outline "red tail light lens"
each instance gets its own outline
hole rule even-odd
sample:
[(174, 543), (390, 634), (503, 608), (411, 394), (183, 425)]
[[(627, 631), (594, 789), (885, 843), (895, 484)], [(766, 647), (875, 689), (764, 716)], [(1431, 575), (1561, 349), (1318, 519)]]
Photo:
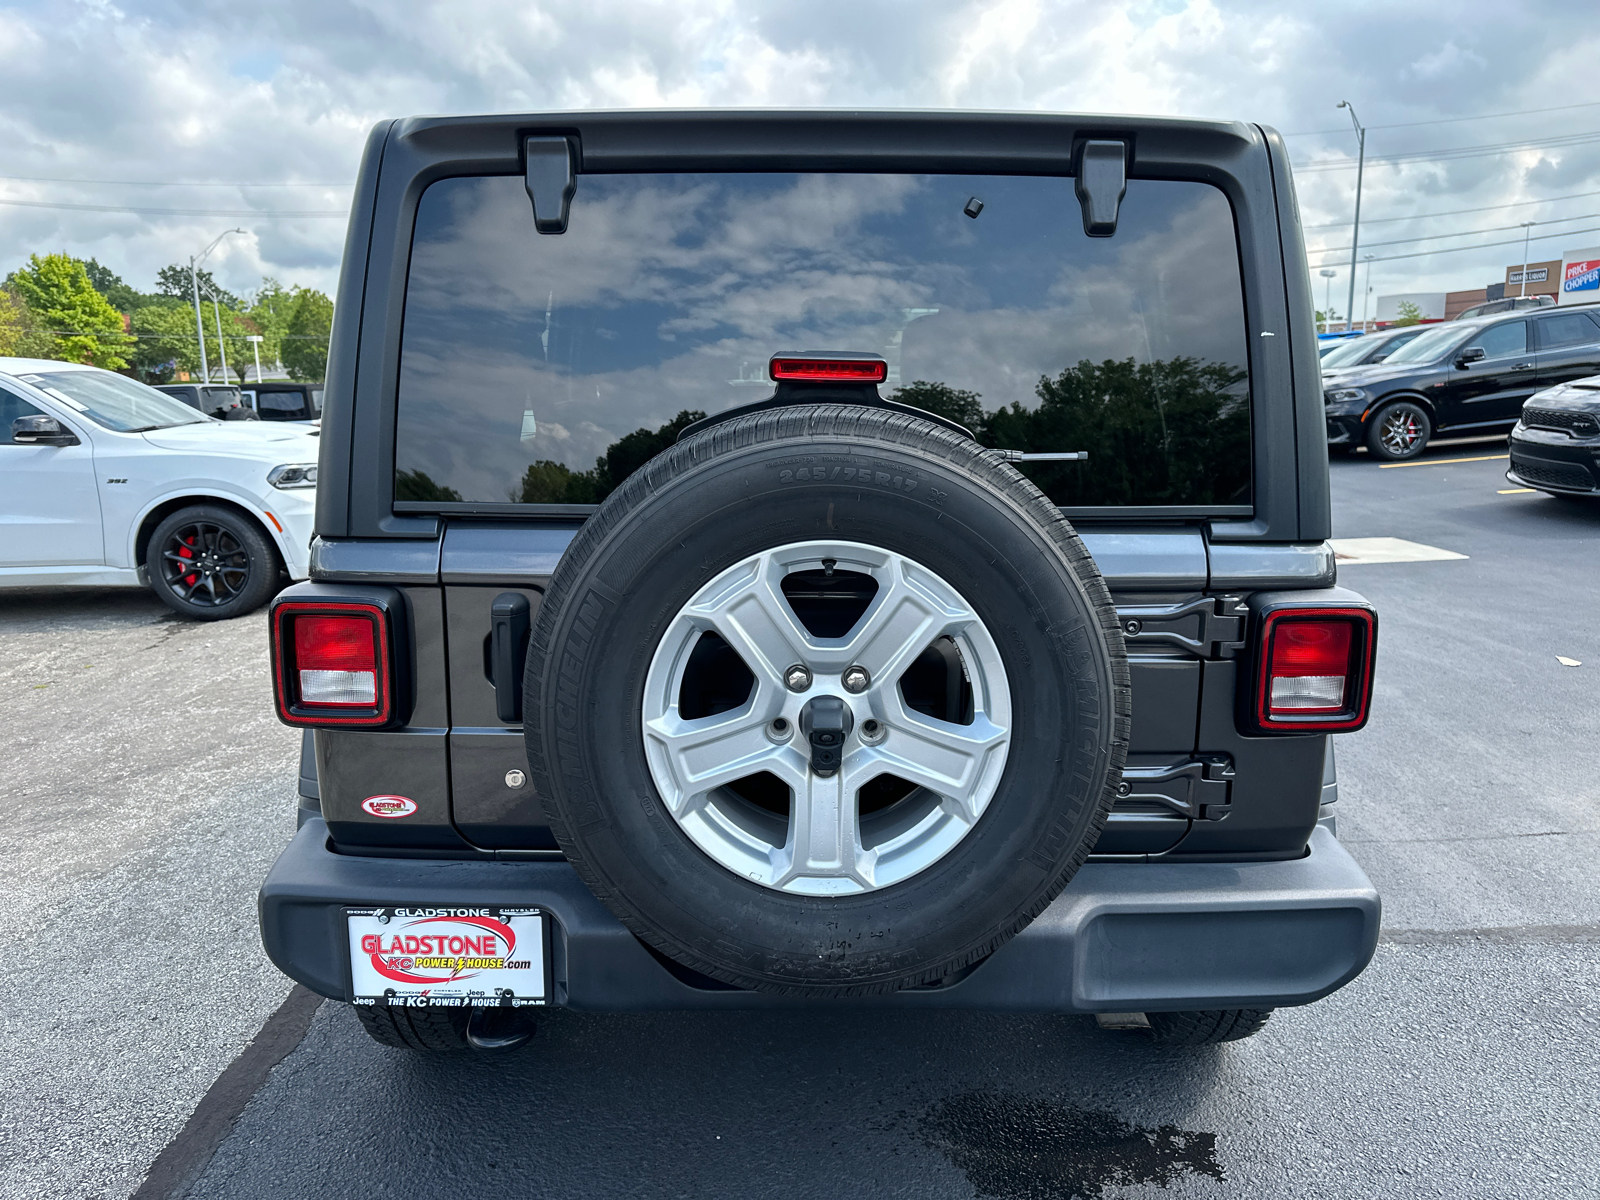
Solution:
[(301, 616), (293, 621), (295, 667), (297, 672), (299, 701), (302, 705), (322, 707), (370, 707), (376, 703), (378, 650), (373, 623), (362, 616)]
[(774, 356), (770, 362), (770, 374), (774, 381), (881, 383), (887, 379), (887, 362), (881, 358), (840, 359), (823, 357), (793, 356)]
[(392, 710), (392, 674), (386, 613), (377, 605), (286, 601), (275, 606), (272, 627), (275, 685), (280, 719), (291, 725), (373, 726), (388, 723)]
[(1376, 626), (1371, 610), (1356, 608), (1328, 609), (1286, 609), (1272, 611), (1263, 618), (1255, 696), (1255, 720), (1262, 729), (1301, 732), (1350, 731), (1366, 723), (1370, 699)]

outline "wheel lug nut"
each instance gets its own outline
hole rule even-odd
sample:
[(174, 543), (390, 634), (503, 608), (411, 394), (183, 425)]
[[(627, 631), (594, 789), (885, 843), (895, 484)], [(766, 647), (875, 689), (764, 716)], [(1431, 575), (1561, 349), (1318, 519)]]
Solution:
[(801, 664), (797, 664), (787, 669), (785, 673), (785, 682), (789, 689), (796, 692), (802, 692), (809, 689), (813, 679), (811, 671), (805, 666)]
[(866, 669), (857, 664), (846, 669), (842, 676), (841, 682), (846, 690), (854, 694), (858, 694), (865, 691), (870, 683), (870, 676)]

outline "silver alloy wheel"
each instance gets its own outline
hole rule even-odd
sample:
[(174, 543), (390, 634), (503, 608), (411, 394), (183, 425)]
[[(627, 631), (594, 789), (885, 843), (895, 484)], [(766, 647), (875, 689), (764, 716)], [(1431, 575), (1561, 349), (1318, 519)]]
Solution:
[(1379, 432), (1380, 441), (1388, 452), (1398, 457), (1406, 456), (1415, 449), (1422, 437), (1421, 427), (1414, 413), (1398, 407), (1387, 411), (1383, 416)]
[[(997, 644), (975, 611), (954, 588), (919, 563), (895, 553), (853, 542), (810, 541), (777, 547), (734, 564), (703, 587), (674, 617), (656, 649), (646, 681), (642, 711), (646, 755), (651, 776), (670, 813), (697, 846), (725, 868), (771, 889), (803, 895), (850, 895), (892, 886), (931, 866), (969, 833), (993, 798), (1007, 760), (1012, 698)], [(781, 585), (790, 574), (822, 570), (870, 575), (878, 590), (845, 636), (823, 639), (806, 630)], [(680, 715), (680, 697), (692, 653), (707, 633), (715, 633), (738, 655), (755, 679), (745, 702), (731, 710), (691, 719)], [(943, 721), (907, 706), (899, 679), (919, 655), (942, 637), (954, 642), (971, 695), (970, 722)], [(819, 697), (840, 697), (853, 718), (839, 771), (822, 777), (813, 770), (802, 725), (802, 711)], [(760, 811), (729, 788), (762, 772), (777, 778), (790, 792), (786, 817)], [(864, 825), (859, 797), (862, 787), (887, 774), (910, 786), (910, 793)], [(813, 680), (803, 693), (790, 689), (785, 676), (795, 664), (807, 667)], [(860, 693), (845, 689), (843, 675), (863, 667), (870, 682)]]

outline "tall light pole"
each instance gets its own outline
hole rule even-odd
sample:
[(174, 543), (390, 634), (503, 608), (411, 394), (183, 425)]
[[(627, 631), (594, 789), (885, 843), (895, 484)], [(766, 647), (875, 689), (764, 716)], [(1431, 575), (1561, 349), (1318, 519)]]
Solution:
[(1366, 267), (1364, 284), (1365, 288), (1363, 300), (1363, 316), (1362, 327), (1364, 331), (1368, 318), (1368, 308), (1371, 290), (1370, 281), (1370, 268), (1374, 255), (1369, 253), (1363, 256)]
[(191, 281), (199, 348), (202, 363), (203, 381), (209, 384), (209, 368), (206, 356), (204, 341), (202, 312), (197, 277), (198, 264), (203, 261), (222, 239), (230, 234), (244, 234), (244, 230), (236, 228), (225, 231), (217, 236), (199, 255), (190, 257)]
[(208, 286), (208, 291), (213, 302), (215, 323), (217, 332), (217, 341), (224, 384), (229, 381), (229, 373), (226, 359), (225, 344), (220, 323), (220, 305), (215, 288)]
[(1329, 326), (1331, 319), (1331, 282), (1337, 273), (1335, 269), (1323, 268), (1318, 273), (1328, 281), (1325, 285), (1325, 300), (1323, 326), (1323, 333), (1329, 332)]
[(264, 339), (262, 335), (248, 335), (246, 340), (252, 344), (252, 348), (254, 355), (256, 374), (256, 381), (259, 385), (262, 379), (262, 372), (259, 357), (259, 346)]
[(1539, 222), (1520, 222), (1525, 231), (1524, 248), (1524, 257), (1521, 272), (1521, 286), (1518, 297), (1525, 297), (1528, 271), (1528, 244), (1531, 233), (1531, 228)]
[(1364, 144), (1365, 130), (1361, 125), (1353, 108), (1348, 101), (1340, 101), (1336, 107), (1348, 109), (1358, 137), (1358, 175), (1357, 180), (1351, 254), (1351, 272), (1349, 296), (1347, 312), (1353, 313), (1353, 304), (1356, 281), (1357, 250), (1358, 246), (1360, 205), (1364, 168)]

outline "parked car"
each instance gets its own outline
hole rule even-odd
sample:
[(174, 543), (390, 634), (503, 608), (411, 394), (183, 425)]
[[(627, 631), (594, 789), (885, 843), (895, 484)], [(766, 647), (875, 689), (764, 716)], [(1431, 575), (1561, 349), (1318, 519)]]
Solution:
[(231, 385), (205, 384), (167, 384), (156, 385), (156, 389), (179, 399), (191, 407), (209, 416), (227, 420), (253, 420), (258, 418), (253, 410), (243, 402), (241, 388)]
[(241, 389), (245, 404), (252, 408), (262, 420), (291, 422), (314, 421), (320, 418), (324, 385), (320, 383), (265, 381), (251, 384)]
[(577, 112), (381, 122), (367, 142), (342, 273), (322, 432), (313, 579), (276, 597), (269, 622), (278, 716), (313, 733), (299, 832), (264, 880), (258, 909), (266, 952), (287, 975), (353, 1009), (377, 1042), (412, 1049), (515, 1046), (542, 1005), (606, 1011), (869, 1005), (1094, 1014), (1181, 1045), (1229, 1041), (1260, 1030), (1274, 1007), (1314, 1002), (1361, 972), (1379, 936), (1378, 893), (1336, 837), (1331, 733), (1360, 729), (1370, 700), (1378, 618), (1363, 597), (1336, 585), (1326, 456), (1305, 453), (1321, 412), (1303, 242), (1282, 138), (1252, 123), (1039, 113)]
[(1361, 338), (1342, 342), (1321, 357), (1321, 371), (1325, 380), (1352, 368), (1384, 361), (1398, 349), (1416, 338), (1430, 327), (1421, 325), (1378, 331)]
[(1349, 370), (1324, 383), (1324, 401), (1329, 445), (1350, 448), (1363, 444), (1377, 457), (1395, 462), (1418, 456), (1434, 435), (1467, 436), (1507, 432), (1517, 423), (1525, 399), (1542, 388), (1600, 372), (1600, 321), (1593, 306), (1567, 306), (1560, 309), (1437, 324), (1378, 364)]
[(1524, 405), (1518, 422), (1510, 436), (1510, 465), (1507, 480), (1560, 497), (1585, 497), (1600, 494), (1600, 374), (1561, 383), (1533, 394)]
[(1462, 320), (1508, 312), (1554, 306), (1557, 302), (1554, 296), (1542, 294), (1541, 295), (1522, 297), (1510, 297), (1489, 301), (1466, 308), (1453, 319)]
[(1344, 344), (1352, 340), (1366, 336), (1363, 330), (1353, 330), (1344, 332), (1328, 333), (1317, 334), (1318, 345), (1316, 350), (1320, 358), (1324, 358)]
[(69, 585), (148, 586), (175, 611), (198, 620), (234, 617), (256, 609), (275, 593), (284, 579), (306, 579), (316, 476), (316, 438), (303, 429), (221, 421), (202, 414), (174, 397), (110, 371), (58, 361), (0, 358), (0, 584), (8, 586)]

